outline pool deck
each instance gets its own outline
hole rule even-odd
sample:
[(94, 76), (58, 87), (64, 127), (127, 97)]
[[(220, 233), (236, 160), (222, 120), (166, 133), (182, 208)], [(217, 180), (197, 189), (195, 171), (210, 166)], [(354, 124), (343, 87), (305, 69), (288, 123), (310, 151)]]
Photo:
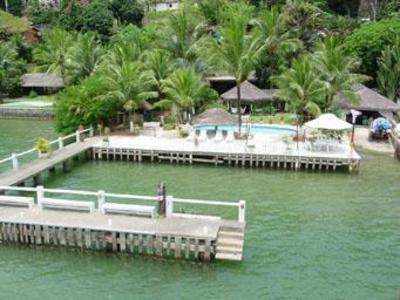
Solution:
[(93, 146), (94, 158), (131, 158), (141, 161), (142, 157), (148, 157), (152, 160), (169, 160), (173, 162), (208, 162), (218, 164), (225, 162), (246, 165), (267, 165), (272, 162), (272, 166), (288, 165), (297, 169), (303, 166), (314, 168), (322, 166), (335, 168), (341, 166), (349, 166), (353, 168), (358, 168), (361, 158), (358, 154), (348, 143), (336, 144), (335, 151), (308, 151), (303, 143), (296, 144), (292, 142), (287, 145), (283, 142), (281, 135), (255, 134), (252, 140), (216, 141), (209, 139), (196, 143), (192, 140), (174, 137), (134, 136), (111, 136), (108, 144), (100, 142)]

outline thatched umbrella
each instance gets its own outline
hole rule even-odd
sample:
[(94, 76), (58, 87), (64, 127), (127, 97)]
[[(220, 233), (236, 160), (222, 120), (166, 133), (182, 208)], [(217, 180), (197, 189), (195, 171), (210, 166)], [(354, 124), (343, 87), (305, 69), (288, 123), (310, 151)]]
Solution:
[[(272, 98), (270, 94), (254, 85), (248, 81), (243, 81), (240, 86), (241, 90), (241, 101), (250, 103), (265, 102), (272, 101)], [(221, 97), (224, 101), (229, 102), (237, 101), (238, 97), (237, 96), (237, 89), (238, 88), (234, 87), (221, 95)]]
[(193, 118), (192, 124), (196, 125), (204, 125), (217, 126), (228, 125), (237, 124), (238, 122), (237, 117), (220, 108), (212, 108), (214, 109), (209, 109), (205, 111), (199, 115)]

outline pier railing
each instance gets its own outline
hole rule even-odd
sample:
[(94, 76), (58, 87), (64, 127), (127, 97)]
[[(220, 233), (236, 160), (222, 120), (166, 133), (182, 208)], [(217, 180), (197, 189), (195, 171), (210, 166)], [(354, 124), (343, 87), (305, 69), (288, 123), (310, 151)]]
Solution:
[[(63, 189), (54, 189), (44, 188), (43, 186), (31, 187), (0, 186), (0, 193), (7, 191), (27, 192), (34, 193), (35, 203), (37, 206), (42, 207), (41, 203), (44, 199), (48, 199), (45, 194), (59, 194), (71, 196), (89, 196), (95, 198), (92, 201), (100, 212), (104, 214), (103, 206), (107, 203), (115, 203), (110, 200), (113, 199), (142, 201), (151, 201), (155, 204), (159, 205), (165, 200), (165, 217), (169, 218), (176, 216), (181, 216), (191, 218), (203, 217), (206, 215), (200, 214), (189, 214), (182, 211), (178, 213), (174, 213), (174, 204), (178, 203), (205, 206), (209, 206), (232, 207), (237, 208), (238, 214), (237, 220), (240, 222), (245, 222), (246, 201), (242, 200), (236, 202), (190, 199), (176, 198), (172, 196), (163, 197), (157, 196), (133, 195), (129, 194), (109, 193), (102, 190), (96, 191), (69, 190)], [(56, 202), (57, 201), (68, 203), (69, 200), (71, 204), (78, 201), (64, 198), (52, 199)], [(7, 196), (11, 202), (14, 196), (18, 198), (20, 196), (8, 195)], [(125, 205), (134, 204), (135, 203), (125, 203)], [(205, 217), (214, 217), (208, 215)]]
[[(49, 142), (50, 147), (53, 151), (61, 149), (69, 142), (75, 142), (79, 143), (82, 137), (86, 134), (93, 137), (94, 133), (93, 128), (89, 128), (82, 130), (78, 130), (74, 133), (66, 136), (59, 137), (56, 139)], [(37, 153), (39, 157), (39, 152), (35, 147), (30, 149), (19, 153), (11, 153), (10, 156), (0, 160), (0, 167), (6, 163), (12, 162), (11, 163), (14, 170), (18, 168), (21, 163), (22, 159), (30, 154)], [(1, 168), (0, 171), (1, 173)]]

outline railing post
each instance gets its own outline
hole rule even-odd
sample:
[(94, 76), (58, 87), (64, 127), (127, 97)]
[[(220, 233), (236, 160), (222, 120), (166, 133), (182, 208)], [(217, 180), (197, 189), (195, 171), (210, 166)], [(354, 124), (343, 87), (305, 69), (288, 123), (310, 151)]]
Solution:
[(41, 207), (42, 209), (42, 200), (44, 197), (44, 187), (42, 186), (37, 186), (36, 189), (37, 195), (36, 199), (37, 197), (37, 203), (40, 209)]
[(166, 199), (166, 216), (167, 218), (172, 217), (174, 209), (173, 206), (174, 206), (173, 201), (173, 197), (171, 196), (167, 196)]
[(13, 169), (18, 169), (19, 166), (18, 161), (16, 154), (17, 153), (12, 153), (11, 156)]
[(63, 138), (62, 137), (58, 137), (58, 143), (59, 149), (62, 149), (64, 145), (63, 144)]
[(104, 214), (104, 211), (103, 206), (105, 202), (105, 192), (103, 190), (99, 190), (101, 191), (98, 191), (98, 208), (101, 213)]
[(94, 130), (93, 126), (90, 126), (89, 131), (89, 136), (92, 137), (94, 136)]
[(75, 134), (76, 134), (76, 143), (79, 143), (80, 141), (80, 132), (78, 129)]
[(246, 205), (246, 201), (242, 200), (240, 200), (239, 203), (239, 211), (238, 215), (239, 214), (238, 218), (239, 222), (245, 222), (245, 213)]

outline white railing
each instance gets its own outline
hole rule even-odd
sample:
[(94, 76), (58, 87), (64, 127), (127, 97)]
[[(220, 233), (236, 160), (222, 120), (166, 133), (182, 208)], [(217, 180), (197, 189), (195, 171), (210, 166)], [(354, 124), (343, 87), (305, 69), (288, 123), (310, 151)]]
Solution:
[[(45, 198), (45, 193), (71, 195), (90, 196), (94, 197), (97, 204), (97, 209), (102, 212), (103, 212), (102, 206), (106, 203), (112, 203), (109, 198), (129, 200), (152, 201), (159, 204), (164, 200), (162, 196), (155, 196), (133, 195), (129, 194), (107, 193), (102, 190), (96, 191), (69, 190), (61, 189), (54, 189), (44, 188), (43, 186), (31, 187), (0, 186), (0, 192), (5, 191), (10, 191), (33, 192), (36, 196), (36, 204), (40, 206), (41, 201)], [(241, 200), (237, 202), (217, 201), (175, 198), (171, 196), (167, 196), (165, 199), (165, 216), (169, 218), (174, 216), (174, 203), (192, 204), (197, 205), (232, 207), (237, 207), (238, 211), (238, 222), (245, 222), (246, 201)], [(57, 199), (67, 201), (70, 199)], [(11, 199), (14, 196), (10, 196)]]
[[(60, 137), (55, 140), (49, 142), (50, 147), (51, 146), (57, 144), (57, 150), (61, 149), (64, 147), (65, 141), (74, 137), (75, 137), (75, 142), (78, 143), (81, 141), (81, 135), (88, 133), (90, 137), (94, 135), (93, 127), (86, 129), (80, 131), (78, 130), (74, 133), (66, 136)], [(37, 152), (38, 154), (38, 150), (35, 148), (31, 148), (31, 149), (18, 153), (13, 153), (8, 157), (1, 160), (0, 161), (0, 165), (7, 162), (12, 162), (12, 166), (14, 170), (19, 168), (19, 162), (18, 158), (20, 158), (29, 154)]]

